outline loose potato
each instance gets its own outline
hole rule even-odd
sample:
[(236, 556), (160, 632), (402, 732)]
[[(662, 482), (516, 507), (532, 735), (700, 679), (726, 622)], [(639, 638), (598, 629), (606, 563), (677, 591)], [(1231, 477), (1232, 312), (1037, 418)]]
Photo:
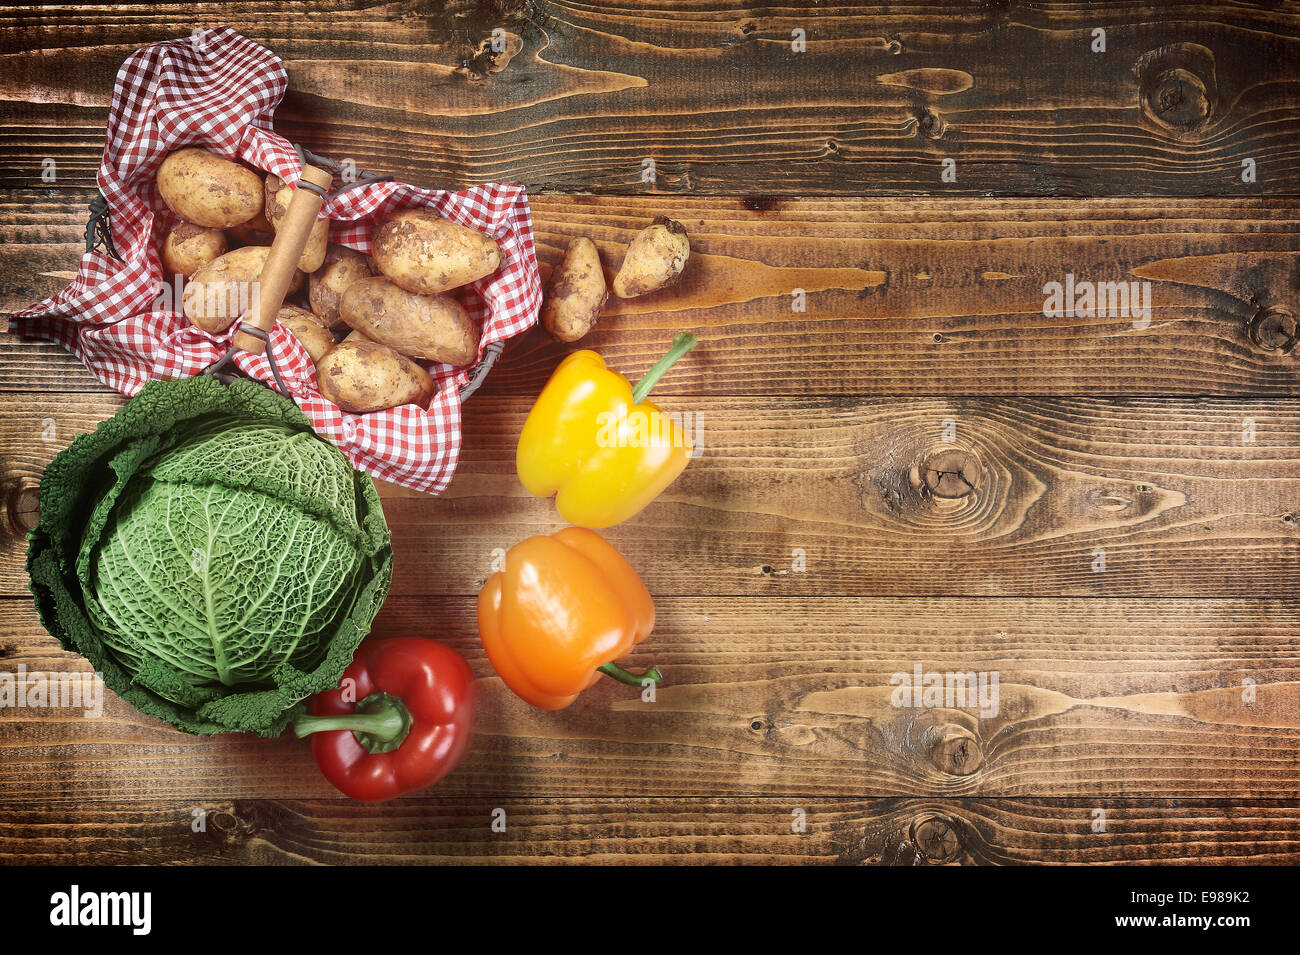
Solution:
[(390, 216), (371, 232), (372, 252), (378, 269), (405, 291), (420, 294), (436, 294), (462, 286), (495, 272), (501, 264), (501, 250), (492, 239), (474, 230), (448, 222), (431, 209), (418, 208), (401, 211)]
[[(329, 219), (318, 218), (314, 224), (298, 264), (300, 270), (307, 273), (312, 273), (318, 270), (324, 262), (328, 241)], [(270, 174), (267, 178), (265, 187), (268, 193), (265, 206), (265, 214), (273, 229), (277, 230), (292, 199), (294, 188), (284, 184), (278, 176)], [(273, 197), (268, 194), (274, 183), (281, 183)]]
[(323, 266), (311, 275), (309, 281), (309, 300), (313, 311), (326, 326), (335, 329), (345, 326), (340, 309), (343, 294), (354, 281), (374, 275), (370, 258), (365, 254), (341, 245), (329, 245)]
[(586, 335), (597, 323), (601, 309), (608, 297), (608, 291), (596, 246), (589, 238), (575, 236), (568, 244), (564, 258), (552, 274), (541, 313), (542, 326), (561, 342), (574, 342)]
[(476, 358), (479, 334), (474, 322), (458, 301), (446, 295), (421, 295), (405, 291), (388, 278), (378, 276), (359, 279), (348, 286), (341, 303), (341, 315), (348, 326), (411, 357), (457, 365), (469, 364)]
[(285, 305), (277, 314), (277, 320), (289, 330), (302, 344), (309, 354), (314, 364), (318, 362), (336, 344), (333, 334), (324, 326), (312, 312), (292, 305)]
[[(247, 246), (228, 252), (196, 270), (186, 284), (182, 298), (183, 312), (193, 324), (211, 333), (221, 333), (252, 306), (259, 291), (258, 284), (269, 253), (269, 247)], [(301, 287), (303, 275), (297, 271), (289, 290), (290, 295)]]
[(423, 405), (431, 398), (434, 388), (433, 379), (425, 370), (409, 358), (383, 344), (364, 341), (346, 341), (335, 346), (317, 364), (317, 375), (322, 394), (342, 410), (353, 413), (365, 413), (412, 403)]
[(262, 193), (257, 174), (243, 166), (200, 148), (186, 148), (171, 153), (162, 162), (157, 172), (156, 182), (160, 195), (168, 207), (184, 220), (203, 227), (224, 229), (242, 224), (253, 218), (262, 206)]
[(259, 210), (257, 214), (247, 222), (227, 229), (226, 234), (228, 238), (242, 245), (263, 245), (268, 246), (272, 243), (274, 236), (274, 231), (263, 210)]
[(188, 277), (200, 268), (229, 251), (226, 236), (221, 230), (203, 227), (187, 222), (181, 222), (170, 231), (164, 240), (161, 257), (163, 266), (168, 275), (179, 274)]
[(689, 255), (689, 242), (686, 231), (680, 223), (659, 215), (650, 226), (640, 232), (629, 245), (622, 265), (614, 280), (614, 292), (621, 298), (633, 298), (675, 283), (679, 278)]

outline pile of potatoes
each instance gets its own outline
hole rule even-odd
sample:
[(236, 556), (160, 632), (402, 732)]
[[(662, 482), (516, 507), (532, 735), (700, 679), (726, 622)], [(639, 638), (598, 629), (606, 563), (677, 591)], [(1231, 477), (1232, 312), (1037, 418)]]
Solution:
[[(570, 240), (562, 261), (552, 274), (541, 312), (542, 325), (560, 342), (576, 342), (597, 325), (601, 310), (608, 298), (608, 291), (596, 244), (588, 238), (579, 236)], [(659, 215), (634, 237), (627, 249), (613, 284), (614, 294), (623, 299), (634, 298), (674, 284), (679, 280), (690, 253), (689, 239), (685, 229), (680, 223)]]
[[(445, 220), (429, 209), (417, 208), (392, 213), (371, 230), (371, 255), (328, 242), (328, 220), (317, 219), (288, 294), (291, 299), (306, 290), (305, 301), (286, 301), (276, 318), (299, 339), (315, 364), (321, 393), (345, 412), (362, 413), (430, 400), (435, 383), (420, 362), (438, 362), (460, 367), (475, 361), (480, 331), (451, 291), (495, 272), (501, 266), (501, 248), (487, 236)], [(261, 275), (277, 225), (284, 215), (294, 190), (273, 174), (264, 175), (202, 149), (186, 148), (167, 155), (157, 172), (157, 187), (164, 202), (181, 220), (165, 238), (161, 252), (165, 270), (187, 277), (181, 305), (191, 323), (212, 333), (224, 332), (250, 307), (251, 290)]]

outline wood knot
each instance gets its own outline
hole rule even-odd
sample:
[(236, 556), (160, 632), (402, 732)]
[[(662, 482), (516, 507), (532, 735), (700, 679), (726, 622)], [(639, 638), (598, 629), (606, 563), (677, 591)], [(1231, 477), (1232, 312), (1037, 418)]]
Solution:
[(456, 72), (474, 81), (480, 81), (504, 70), (510, 62), (523, 48), (522, 37), (498, 28), (489, 36), (482, 39), (472, 56), (465, 57)]
[(1159, 48), (1142, 55), (1134, 69), (1139, 81), (1139, 101), (1144, 114), (1157, 125), (1181, 134), (1193, 132), (1208, 123), (1217, 103), (1217, 90), (1213, 53), (1199, 44), (1181, 43)]
[(942, 138), (947, 129), (947, 123), (933, 107), (927, 107), (916, 114), (917, 132), (927, 138), (936, 140)]
[(3, 509), (3, 524), (8, 533), (20, 538), (24, 537), (37, 526), (39, 519), (39, 481), (31, 477), (24, 476), (7, 480), (0, 484), (0, 505)]
[(1211, 110), (1204, 81), (1185, 69), (1175, 68), (1159, 74), (1144, 88), (1144, 106), (1149, 117), (1166, 126), (1180, 130), (1190, 130), (1204, 123), (1209, 117)]
[(1264, 350), (1288, 353), (1292, 351), (1300, 337), (1300, 325), (1292, 312), (1284, 307), (1275, 306), (1260, 309), (1248, 325), (1248, 335), (1252, 342)]
[(910, 839), (917, 853), (928, 861), (939, 864), (946, 864), (954, 861), (959, 857), (962, 846), (961, 834), (958, 823), (949, 817), (937, 814), (925, 814), (914, 820), (910, 828)]
[(975, 773), (983, 763), (983, 753), (979, 742), (974, 733), (964, 727), (953, 724), (945, 724), (934, 731), (934, 740), (929, 749), (929, 759), (940, 771), (950, 775), (965, 776)]
[(932, 455), (922, 464), (914, 466), (909, 474), (909, 478), (914, 487), (923, 486), (934, 497), (949, 499), (963, 498), (977, 489), (982, 472), (982, 467), (977, 456), (973, 453), (956, 449), (948, 449)]

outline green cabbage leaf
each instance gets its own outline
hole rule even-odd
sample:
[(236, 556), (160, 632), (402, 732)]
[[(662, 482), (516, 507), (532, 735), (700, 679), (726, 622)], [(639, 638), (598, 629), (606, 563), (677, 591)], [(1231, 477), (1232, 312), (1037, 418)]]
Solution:
[(41, 623), (67, 648), (86, 656), (110, 688), (141, 710), (190, 733), (249, 731), (274, 737), (303, 710), (307, 696), (335, 687), (388, 592), (392, 569), (390, 536), (372, 480), (353, 469), (338, 449), (316, 436), (299, 408), (259, 384), (238, 380), (227, 386), (202, 375), (180, 381), (150, 383), (115, 416), (76, 440), (46, 470), (40, 490), (40, 522), (30, 536), (27, 565)]

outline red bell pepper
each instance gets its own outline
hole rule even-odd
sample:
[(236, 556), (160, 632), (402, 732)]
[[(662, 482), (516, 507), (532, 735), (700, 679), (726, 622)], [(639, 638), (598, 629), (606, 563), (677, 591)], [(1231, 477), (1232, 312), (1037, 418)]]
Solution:
[(340, 681), (340, 688), (313, 697), (313, 715), (302, 717), (294, 725), (299, 739), (313, 734), (312, 749), (318, 766), (329, 781), (344, 794), (363, 802), (383, 801), (430, 786), (450, 772), (468, 749), (473, 729), (476, 689), (472, 670), (458, 653), (438, 641), (417, 637), (399, 637), (363, 643)]

